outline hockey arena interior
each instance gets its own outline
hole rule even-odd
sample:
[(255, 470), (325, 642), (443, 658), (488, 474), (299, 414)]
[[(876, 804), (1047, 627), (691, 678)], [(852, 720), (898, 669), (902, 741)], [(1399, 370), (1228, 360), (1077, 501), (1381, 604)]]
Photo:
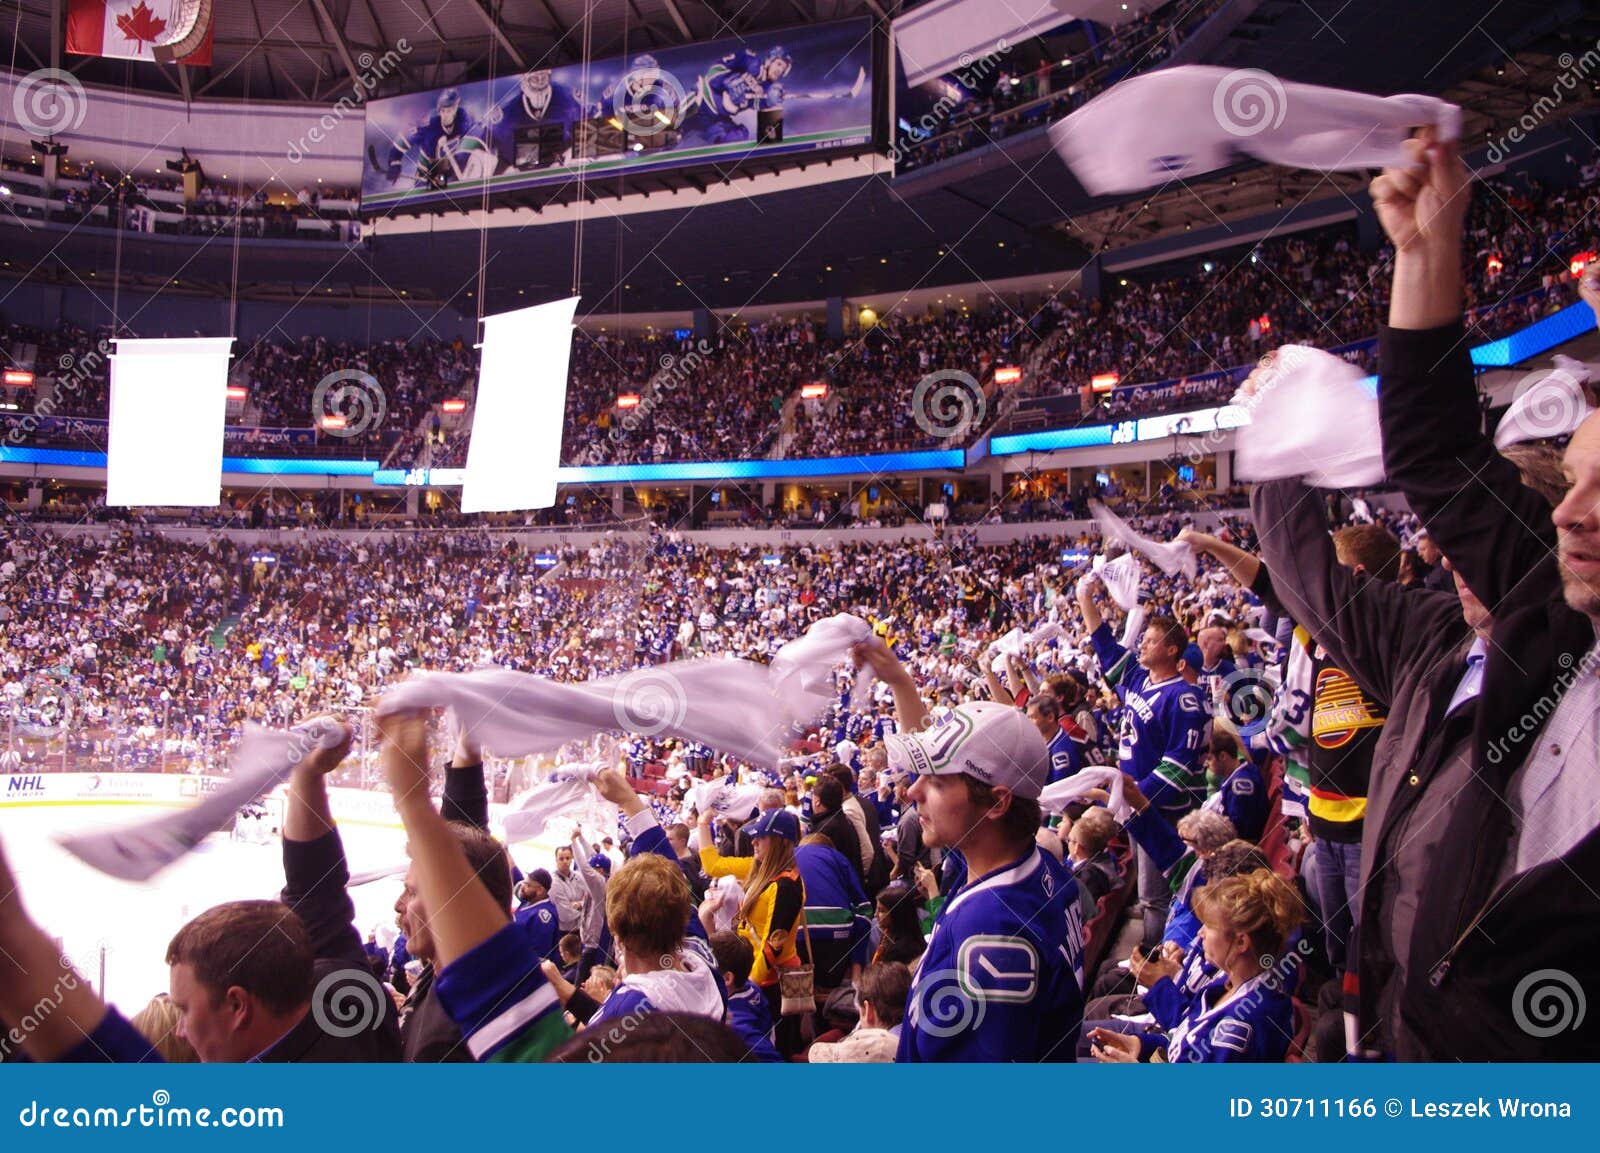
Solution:
[(1290, 1063), (1587, 1061), (1600, 1049), (1600, 341), (1600, 3), (1227, 0), (11, 0), (0, 127), (0, 1062)]

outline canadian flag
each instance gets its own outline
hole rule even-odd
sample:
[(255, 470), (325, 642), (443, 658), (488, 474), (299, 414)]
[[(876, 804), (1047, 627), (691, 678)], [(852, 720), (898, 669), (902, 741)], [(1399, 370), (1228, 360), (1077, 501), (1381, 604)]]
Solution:
[(211, 0), (68, 0), (66, 49), (69, 53), (127, 59), (154, 61), (154, 48), (177, 44), (191, 37), (203, 27), (203, 35), (177, 63), (194, 66), (210, 66), (212, 53)]

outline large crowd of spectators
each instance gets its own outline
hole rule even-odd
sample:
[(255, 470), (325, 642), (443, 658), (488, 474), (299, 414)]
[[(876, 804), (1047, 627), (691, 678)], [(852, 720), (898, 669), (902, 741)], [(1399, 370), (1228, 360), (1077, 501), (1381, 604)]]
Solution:
[[(1153, 1050), (1175, 1058), (1279, 1060), (1312, 1056), (1311, 1014), (1336, 970), (1302, 852), (1315, 840), (1304, 821), (1285, 822), (1269, 812), (1285, 787), (1278, 750), (1252, 733), (1219, 689), (1236, 667), (1260, 676), (1279, 659), (1287, 634), (1256, 583), (1237, 580), (1227, 550), (1260, 548), (1248, 516), (1205, 517), (1148, 511), (1132, 527), (1161, 540), (1185, 533), (1203, 557), (1197, 578), (1145, 569), (1141, 603), (1127, 618), (1065, 552), (1104, 547), (1094, 531), (980, 547), (958, 533), (928, 543), (713, 549), (668, 531), (566, 547), (540, 565), (514, 542), (486, 533), (394, 538), (317, 536), (269, 555), (222, 534), (183, 544), (155, 533), (55, 534), (39, 526), (6, 535), (0, 578), (6, 581), (0, 686), (8, 723), (7, 767), (219, 771), (246, 721), (278, 728), (331, 712), (361, 719), (361, 746), (315, 755), (291, 780), (285, 837), (286, 901), (308, 925), (308, 964), (359, 963), (394, 993), (394, 1032), (348, 1047), (313, 1029), (284, 1049), (312, 1045), (295, 1059), (534, 1059), (566, 1046), (590, 1057), (600, 1024), (624, 1014), (678, 1012), (703, 1019), (684, 1028), (718, 1060), (1134, 1059)], [(317, 879), (344, 876), (331, 817), (308, 835), (294, 807), (310, 797), (309, 811), (326, 810), (311, 779), (375, 788), (398, 779), (397, 742), (412, 750), (405, 762), (427, 764), (426, 736), (393, 720), (372, 722), (370, 705), (416, 669), (466, 671), (491, 665), (579, 682), (680, 660), (734, 656), (768, 662), (781, 648), (824, 619), (848, 611), (873, 626), (875, 649), (862, 657), (880, 682), (859, 702), (847, 669), (837, 671), (835, 703), (792, 730), (776, 773), (718, 755), (715, 749), (665, 736), (632, 736), (616, 747), (622, 772), (601, 773), (597, 794), (620, 809), (617, 827), (574, 828), (548, 863), (518, 851), (515, 889), (482, 873), (487, 833), (452, 833), (494, 898), (488, 909), (516, 904), (509, 937), (483, 912), (487, 955), (461, 949), (446, 919), (425, 911), (437, 897), (428, 839), (437, 790), (413, 775), (432, 817), (397, 804), (410, 832), (413, 868), (397, 906), (399, 932), (349, 924), (350, 910)], [(974, 701), (1025, 708), (1053, 782), (1082, 767), (1118, 765), (1136, 721), (1115, 634), (1129, 641), (1172, 617), (1185, 639), (1165, 656), (1220, 725), (1190, 751), (1187, 770), (1219, 798), (1197, 816), (1141, 778), (1123, 788), (1133, 812), (1120, 825), (1089, 796), (1023, 835), (1087, 929), (1072, 939), (1071, 992), (1032, 1025), (1004, 1017), (969, 1035), (916, 1022), (917, 972), (934, 965), (939, 912), (981, 867), (978, 847), (940, 837), (943, 810), (889, 759), (896, 734), (916, 732), (909, 710), (977, 718)], [(1165, 978), (1187, 998), (1227, 974), (1271, 987), (1259, 1026), (1267, 1031), (1247, 1053), (1223, 1054), (1217, 1044), (1179, 1039), (1183, 1002), (1174, 1013), (1156, 984)], [(487, 982), (528, 964), (555, 992), (563, 1011), (542, 1041), (488, 1042), (498, 1009), (467, 1010), (454, 991), (466, 974)], [(485, 797), (505, 798), (531, 781), (462, 738), (444, 775), (447, 816), (486, 826)], [(235, 1060), (264, 1039), (207, 1035), (193, 1001), (139, 1019), (168, 1058)], [(720, 819), (693, 804), (703, 786), (738, 776), (763, 789), (754, 824)], [(1200, 938), (1231, 917), (1253, 952), (1289, 958), (1272, 975), (1236, 974)], [(1171, 877), (1196, 875), (1139, 913), (1131, 906), (1142, 851)], [(804, 956), (815, 982), (803, 1014), (786, 1007), (780, 974)], [(1415, 534), (1415, 519), (1378, 509), (1377, 535)], [(241, 905), (204, 914), (243, 934), (254, 924)], [(681, 958), (649, 978), (636, 957)], [(325, 901), (343, 927), (327, 939)], [(809, 936), (802, 946), (794, 924), (803, 908)]]
[[(252, 549), (237, 532), (219, 532), (200, 546), (152, 530), (113, 528), (87, 535), (55, 534), (45, 522), (0, 532), (0, 574), (6, 602), (0, 613), (0, 675), (11, 739), (41, 724), (63, 696), (73, 702), (68, 735), (14, 746), (28, 764), (91, 764), (118, 740), (139, 765), (214, 766), (219, 741), (247, 720), (283, 725), (333, 709), (362, 709), (413, 667), (463, 670), (493, 663), (576, 681), (688, 654), (764, 655), (836, 606), (866, 604), (876, 616), (931, 625), (981, 588), (1014, 584), (1043, 559), (1094, 543), (1092, 534), (974, 550), (981, 576), (951, 575), (951, 546), (789, 547), (770, 566), (760, 550), (703, 548), (657, 527), (539, 555), (503, 533), (471, 531), (343, 537), (312, 532), (302, 544)], [(423, 622), (423, 628), (395, 629), (399, 620)]]
[[(579, 329), (573, 342), (562, 459), (567, 464), (647, 463), (698, 459), (831, 456), (963, 445), (996, 425), (1006, 388), (1017, 398), (1075, 398), (1079, 422), (1098, 423), (1226, 403), (1245, 369), (1269, 349), (1289, 342), (1336, 348), (1372, 340), (1387, 308), (1391, 247), (1360, 248), (1355, 227), (1342, 224), (1188, 262), (1180, 272), (1110, 275), (1099, 299), (1066, 292), (1041, 300), (996, 301), (987, 309), (884, 316), (832, 341), (819, 319), (803, 318), (724, 326), (711, 338), (661, 333), (633, 336)], [(439, 402), (473, 394), (475, 353), (463, 343), (420, 336), (408, 341), (261, 340), (242, 350), (232, 377), (250, 391), (239, 423), (309, 428), (318, 383), (340, 369), (370, 373), (377, 387), (344, 391), (349, 427), (302, 451), (362, 451), (399, 467), (457, 467), (464, 463), (469, 432), (441, 421)], [(1591, 244), (1587, 224), (1600, 197), (1576, 162), (1567, 187), (1549, 187), (1523, 177), (1481, 181), (1468, 224), (1467, 325), (1474, 342), (1499, 338), (1576, 300), (1574, 262)], [(88, 355), (102, 337), (67, 326), (45, 333), (12, 324), (0, 336), (9, 363), (86, 364), (71, 373), (71, 387), (52, 389), (52, 413), (104, 417), (108, 360)], [(1094, 392), (1091, 379), (1112, 370), (1124, 383), (1165, 382), (1165, 387)], [(996, 387), (991, 370), (1001, 364), (1028, 366), (1020, 385)], [(5, 394), (22, 411), (47, 391), (37, 387)], [(1371, 345), (1347, 353), (1366, 368), (1375, 366)], [(825, 398), (800, 399), (805, 384), (826, 384)]]

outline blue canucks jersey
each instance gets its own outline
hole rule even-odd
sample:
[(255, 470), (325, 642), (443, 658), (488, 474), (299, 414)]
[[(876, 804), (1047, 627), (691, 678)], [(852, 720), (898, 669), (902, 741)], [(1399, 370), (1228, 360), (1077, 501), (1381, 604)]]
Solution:
[(1186, 953), (1179, 972), (1176, 976), (1159, 978), (1143, 992), (1141, 999), (1156, 1022), (1164, 1031), (1176, 1028), (1188, 1012), (1193, 1001), (1216, 977), (1218, 970), (1205, 960), (1203, 948), (1196, 945)]
[(900, 1061), (1074, 1061), (1083, 1013), (1083, 926), (1075, 881), (1062, 865), (1034, 845), (1016, 862), (952, 889), (936, 920), (910, 992), (896, 1060)]
[[(481, 157), (493, 157), (486, 138), (490, 135), (481, 127), (468, 131), (474, 120), (465, 107), (459, 107), (447, 127), (439, 110), (432, 110), (408, 137), (395, 142), (389, 151), (387, 165), (389, 179), (399, 181), (406, 157), (414, 152), (419, 170), (438, 161), (445, 161), (451, 179), (469, 179), (479, 175), (488, 175)], [(426, 183), (419, 177), (418, 184)]]
[(1270, 970), (1246, 982), (1227, 1002), (1219, 1004), (1230, 978), (1221, 972), (1192, 999), (1182, 1020), (1164, 1039), (1159, 1033), (1141, 1038), (1141, 1056), (1146, 1056), (1165, 1042), (1169, 1061), (1199, 1063), (1250, 1062), (1276, 1063), (1284, 1060), (1295, 1033), (1295, 1017), (1292, 999), (1281, 987)]
[(1218, 661), (1216, 666), (1209, 668), (1203, 666), (1199, 669), (1196, 687), (1200, 692), (1208, 715), (1210, 716), (1217, 690), (1216, 686), (1225, 682), (1236, 673), (1236, 666), (1233, 660), (1225, 657)]
[(1054, 783), (1077, 773), (1082, 767), (1082, 751), (1080, 745), (1064, 730), (1059, 728), (1048, 744), (1050, 763), (1047, 783)]
[(514, 921), (524, 928), (536, 951), (544, 958), (554, 961), (560, 960), (558, 944), (560, 935), (558, 914), (554, 902), (547, 898), (538, 902), (521, 907), (515, 911)]
[(1265, 828), (1269, 813), (1267, 789), (1259, 768), (1247, 758), (1221, 784), (1217, 793), (1207, 800), (1206, 807), (1217, 809), (1231, 821), (1239, 838), (1252, 842), (1258, 842)]
[(783, 1059), (771, 1041), (773, 1022), (770, 1008), (765, 997), (757, 986), (747, 980), (743, 988), (729, 995), (727, 1006), (727, 1023), (748, 1046), (748, 1057), (761, 1062), (781, 1063)]
[(1114, 639), (1109, 625), (1103, 623), (1090, 637), (1104, 676), (1124, 704), (1118, 756), (1120, 770), (1133, 777), (1144, 795), (1170, 816), (1184, 813), (1203, 803), (1206, 783), (1199, 759), (1207, 720), (1199, 691), (1178, 676), (1155, 684), (1129, 651)]
[[(546, 88), (542, 105), (520, 88), (490, 114), (493, 147), (502, 168), (513, 168), (516, 156), (516, 142), (519, 131), (545, 123), (559, 123), (565, 126), (585, 118), (585, 108), (571, 88), (561, 83), (551, 82)], [(571, 128), (564, 128), (563, 145), (570, 141)]]

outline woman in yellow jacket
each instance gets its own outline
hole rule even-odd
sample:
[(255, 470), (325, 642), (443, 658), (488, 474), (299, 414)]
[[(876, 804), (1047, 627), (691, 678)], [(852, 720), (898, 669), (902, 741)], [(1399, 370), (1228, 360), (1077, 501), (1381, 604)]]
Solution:
[(750, 979), (763, 991), (776, 1022), (775, 1045), (786, 1059), (803, 1048), (802, 1017), (781, 1015), (780, 972), (803, 963), (798, 948), (798, 926), (804, 907), (804, 890), (794, 852), (800, 833), (798, 817), (781, 808), (764, 812), (743, 828), (754, 844), (754, 857), (725, 857), (716, 849), (710, 813), (699, 815), (700, 866), (709, 878), (731, 875), (743, 885), (744, 895), (734, 929), (750, 943), (755, 954)]

